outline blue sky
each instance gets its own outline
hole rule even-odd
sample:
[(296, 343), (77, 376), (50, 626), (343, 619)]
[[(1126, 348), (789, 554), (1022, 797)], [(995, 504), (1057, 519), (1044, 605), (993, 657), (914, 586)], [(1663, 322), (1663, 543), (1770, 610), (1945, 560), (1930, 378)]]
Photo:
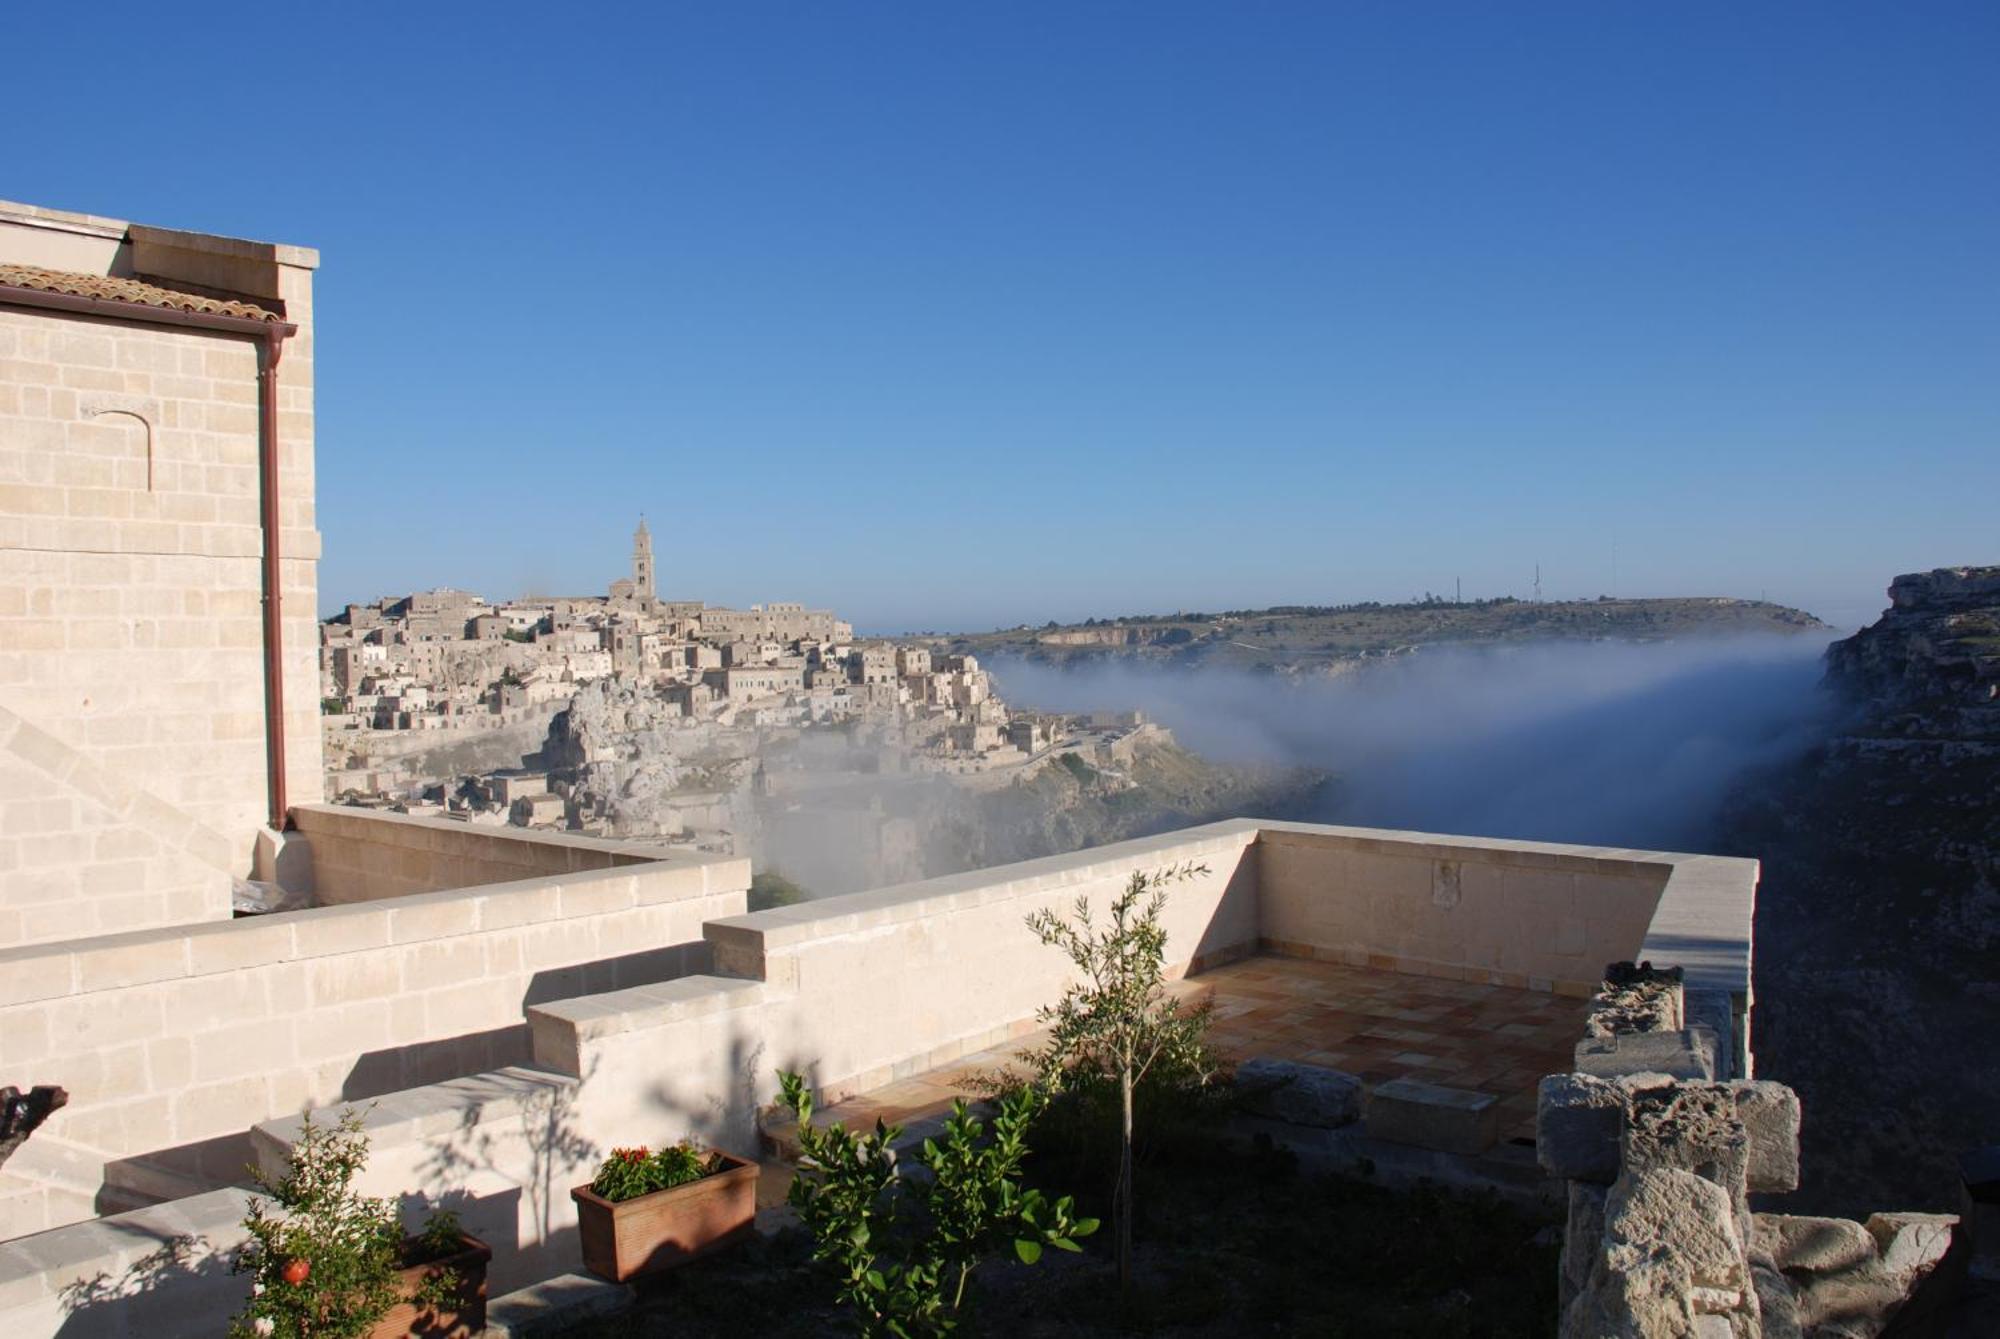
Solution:
[(975, 627), (1150, 610), (1402, 598), (1428, 590), (1526, 594), (1538, 560), (1550, 595), (1764, 593), (1852, 625), (1872, 617), (1894, 572), (2000, 558), (2000, 171), (2000, 8), (1990, 4), (1586, 4), (506, 5), (36, 6), (13, 17), (12, 128), (0, 150), (0, 197), (318, 247), (319, 492), (325, 605), (445, 583), (489, 592), (596, 590), (623, 571), (638, 511), (656, 531), (663, 594), (733, 604), (780, 598), (835, 605), (868, 629)]

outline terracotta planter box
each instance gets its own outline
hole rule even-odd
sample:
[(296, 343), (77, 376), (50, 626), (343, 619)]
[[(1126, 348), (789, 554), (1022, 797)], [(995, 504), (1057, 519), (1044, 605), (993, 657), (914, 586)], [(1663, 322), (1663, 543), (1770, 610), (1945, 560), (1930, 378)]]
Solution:
[[(463, 1247), (458, 1253), (418, 1265), (406, 1266), (398, 1271), (398, 1287), (403, 1297), (412, 1298), (433, 1272), (450, 1268), (457, 1273), (460, 1282), (451, 1299), (434, 1308), (410, 1300), (398, 1304), (368, 1332), (368, 1339), (475, 1339), (486, 1329), (487, 1275), (492, 1249), (476, 1238), (462, 1234)], [(413, 1238), (405, 1246), (406, 1251), (417, 1245)]]
[(595, 1194), (587, 1185), (573, 1189), (584, 1265), (599, 1276), (621, 1283), (639, 1275), (665, 1270), (746, 1238), (754, 1230), (758, 1164), (720, 1153), (723, 1169), (693, 1182), (614, 1203)]

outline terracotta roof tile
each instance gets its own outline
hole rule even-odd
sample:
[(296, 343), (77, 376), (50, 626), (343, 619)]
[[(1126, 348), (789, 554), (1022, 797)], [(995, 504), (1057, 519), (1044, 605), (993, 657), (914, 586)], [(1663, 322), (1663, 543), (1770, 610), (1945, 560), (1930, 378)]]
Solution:
[(0, 263), (0, 285), (154, 307), (275, 322), (283, 320), (281, 313), (248, 301), (222, 299), (172, 289), (138, 279), (55, 271), (24, 265)]

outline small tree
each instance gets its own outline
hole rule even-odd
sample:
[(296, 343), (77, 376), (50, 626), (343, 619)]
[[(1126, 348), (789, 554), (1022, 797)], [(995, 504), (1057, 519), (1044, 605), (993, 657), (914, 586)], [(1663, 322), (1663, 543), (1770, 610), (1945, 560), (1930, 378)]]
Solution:
[(1085, 897), (1078, 897), (1069, 921), (1044, 908), (1030, 916), (1027, 923), (1043, 943), (1063, 950), (1081, 975), (1056, 1004), (1041, 1008), (1037, 1018), (1050, 1028), (1050, 1040), (1035, 1057), (1042, 1083), (1053, 1093), (1085, 1079), (1107, 1078), (1117, 1084), (1120, 1102), (1119, 1164), (1113, 1199), (1117, 1264), (1121, 1290), (1130, 1290), (1133, 1201), (1134, 1090), (1159, 1063), (1170, 1059), (1204, 1075), (1207, 1070), (1205, 1039), (1209, 1011), (1204, 1005), (1184, 1010), (1166, 994), (1164, 978), (1166, 931), (1161, 923), (1168, 885), (1208, 872), (1208, 867), (1191, 863), (1147, 874), (1136, 870), (1110, 909), (1110, 921), (1099, 929)]
[(957, 1100), (940, 1139), (923, 1140), (920, 1161), (927, 1175), (908, 1175), (894, 1148), (903, 1131), (878, 1120), (873, 1134), (854, 1135), (841, 1125), (813, 1127), (814, 1100), (800, 1075), (781, 1071), (782, 1100), (796, 1117), (801, 1163), (788, 1197), (814, 1239), (814, 1258), (832, 1266), (839, 1280), (839, 1299), (854, 1309), (863, 1335), (903, 1338), (951, 1333), (956, 1327), (970, 1276), (981, 1260), (1009, 1246), (1026, 1265), (1037, 1262), (1047, 1247), (1077, 1252), (1076, 1240), (1097, 1230), (1098, 1220), (1075, 1218), (1070, 1196), (1051, 1201), (1040, 1191), (1019, 1185), (1026, 1131), (1047, 1098), (1036, 1090), (1022, 1090), (1000, 1099), (990, 1129)]
[(391, 1201), (355, 1195), (350, 1184), (366, 1162), (368, 1144), (359, 1113), (349, 1110), (334, 1127), (315, 1125), (308, 1115), (284, 1176), (274, 1181), (260, 1172), (252, 1173), (280, 1210), (274, 1215), (261, 1197), (252, 1201), (243, 1223), (250, 1237), (232, 1265), (234, 1272), (252, 1274), (252, 1294), (245, 1312), (232, 1322), (230, 1334), (241, 1339), (351, 1339), (365, 1334), (400, 1299), (395, 1279), (402, 1233)]

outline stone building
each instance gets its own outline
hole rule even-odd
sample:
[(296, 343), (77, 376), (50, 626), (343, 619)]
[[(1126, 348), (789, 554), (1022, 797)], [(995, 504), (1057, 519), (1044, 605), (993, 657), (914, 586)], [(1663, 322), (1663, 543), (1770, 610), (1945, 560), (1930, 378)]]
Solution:
[(252, 873), (260, 833), (281, 824), (287, 803), (322, 797), (316, 614), (318, 540), (313, 511), (313, 251), (0, 202), (0, 667), (0, 946), (230, 917), (232, 880)]

